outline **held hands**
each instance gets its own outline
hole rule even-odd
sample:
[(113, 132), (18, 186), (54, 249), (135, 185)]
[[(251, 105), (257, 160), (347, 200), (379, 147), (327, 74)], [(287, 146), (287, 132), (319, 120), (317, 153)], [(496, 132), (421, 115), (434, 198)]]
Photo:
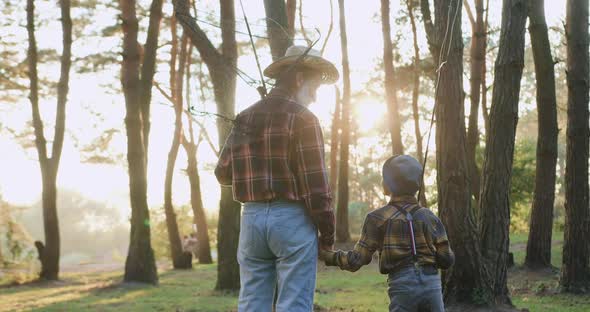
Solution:
[(319, 249), (319, 259), (323, 261), (326, 265), (327, 266), (337, 266), (337, 256), (338, 252), (333, 250), (333, 245), (328, 246), (324, 246), (320, 244)]

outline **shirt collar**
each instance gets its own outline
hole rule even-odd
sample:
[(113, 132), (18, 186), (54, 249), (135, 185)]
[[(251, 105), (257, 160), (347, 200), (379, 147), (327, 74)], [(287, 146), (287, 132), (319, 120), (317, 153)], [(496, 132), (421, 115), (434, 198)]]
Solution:
[(392, 196), (389, 202), (391, 204), (399, 203), (403, 203), (416, 204), (417, 202), (416, 197), (411, 195), (406, 195), (402, 196)]
[(290, 92), (283, 88), (279, 87), (274, 87), (269, 93), (267, 97), (271, 97), (285, 99), (294, 102), (296, 102), (294, 96), (292, 96)]

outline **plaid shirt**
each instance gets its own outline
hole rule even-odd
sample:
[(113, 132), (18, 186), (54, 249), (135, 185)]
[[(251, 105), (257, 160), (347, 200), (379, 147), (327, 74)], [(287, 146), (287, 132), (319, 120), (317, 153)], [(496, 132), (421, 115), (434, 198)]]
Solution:
[(273, 89), (267, 97), (251, 106), (238, 115), (231, 132), (221, 152), (215, 173), (220, 184), (233, 186), (234, 199), (241, 202), (283, 200), (303, 201), (320, 233), (320, 242), (325, 245), (332, 245), (334, 241), (334, 216), (332, 208), (332, 198), (325, 165), (323, 134), (317, 117), (305, 107), (296, 103), (282, 89)]
[[(326, 261), (326, 265), (338, 265), (342, 270), (354, 271), (371, 262), (373, 253), (379, 250), (379, 264), (380, 272), (384, 274), (393, 273), (404, 267), (413, 265), (414, 261), (412, 253), (410, 232), (405, 213), (400, 213), (395, 206), (401, 207), (408, 213), (418, 206), (415, 197), (393, 197), (389, 204), (368, 214), (364, 223), (360, 239), (352, 251), (338, 251), (332, 252), (332, 260)], [(454, 262), (454, 255), (450, 247), (443, 224), (429, 209), (421, 208), (412, 213), (417, 257), (417, 264), (423, 266), (434, 266), (444, 269), (449, 268)]]

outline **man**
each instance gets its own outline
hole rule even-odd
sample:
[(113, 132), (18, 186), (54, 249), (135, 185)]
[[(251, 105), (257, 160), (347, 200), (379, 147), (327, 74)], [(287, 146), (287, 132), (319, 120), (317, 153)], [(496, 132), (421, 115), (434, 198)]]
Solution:
[(325, 165), (323, 135), (318, 119), (307, 107), (316, 99), (316, 92), (320, 85), (335, 82), (339, 75), (334, 65), (320, 56), (318, 51), (300, 46), (292, 46), (286, 51), (286, 55), (266, 68), (263, 74), (276, 80), (275, 88), (266, 97), (240, 113), (221, 153), (215, 173), (220, 184), (232, 186), (235, 200), (243, 203), (238, 255), (241, 283), (238, 311), (271, 312), (275, 285), (278, 291), (276, 311), (312, 311), (315, 285), (318, 248), (332, 250), (334, 241), (334, 216), (332, 208), (332, 198)]

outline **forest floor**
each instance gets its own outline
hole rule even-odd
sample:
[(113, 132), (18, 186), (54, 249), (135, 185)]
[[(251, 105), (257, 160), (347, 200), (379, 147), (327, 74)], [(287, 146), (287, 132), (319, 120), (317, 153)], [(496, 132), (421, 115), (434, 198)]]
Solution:
[[(121, 283), (123, 270), (109, 267), (93, 269), (82, 268), (77, 272), (71, 269), (65, 270), (59, 282), (31, 282), (18, 285), (8, 285), (0, 286), (0, 311), (236, 311), (237, 293), (213, 291), (216, 278), (216, 265), (196, 265), (194, 269), (185, 271), (172, 271), (168, 265), (160, 265), (160, 286), (151, 286)], [(315, 299), (316, 311), (386, 311), (388, 304), (385, 276), (379, 274), (374, 263), (353, 274), (320, 265)], [(579, 296), (560, 294), (556, 291), (559, 275), (557, 269), (544, 272), (530, 272), (522, 267), (526, 242), (526, 235), (512, 235), (511, 249), (515, 257), (516, 266), (509, 270), (509, 285), (514, 304), (519, 308), (531, 311), (563, 311), (575, 312), (590, 311), (590, 296)], [(561, 264), (561, 233), (556, 233), (553, 248), (553, 264)]]

